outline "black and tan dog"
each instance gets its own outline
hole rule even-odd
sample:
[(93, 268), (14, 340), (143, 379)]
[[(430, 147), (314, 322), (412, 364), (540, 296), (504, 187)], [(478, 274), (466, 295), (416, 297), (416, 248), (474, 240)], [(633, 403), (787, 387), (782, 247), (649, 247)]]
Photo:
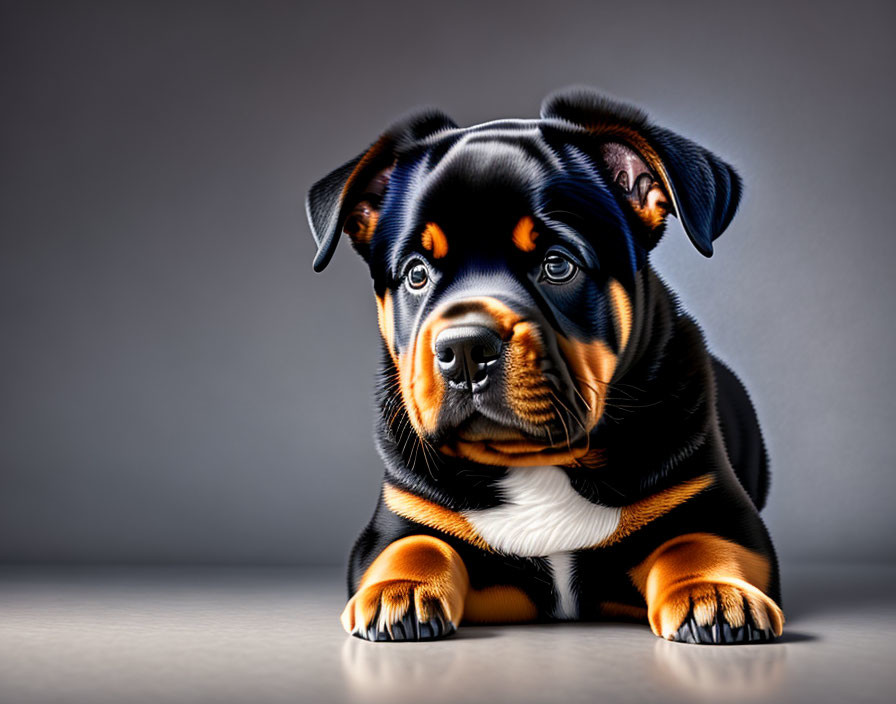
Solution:
[(657, 636), (700, 644), (769, 641), (782, 631), (775, 551), (757, 511), (764, 505), (768, 479), (765, 451), (751, 402), (737, 378), (708, 352), (700, 331), (647, 263), (670, 214), (676, 214), (694, 245), (706, 256), (735, 213), (741, 184), (732, 168), (701, 147), (649, 122), (640, 111), (585, 90), (568, 90), (547, 98), (539, 119), (503, 120), (461, 129), (438, 111), (418, 113), (392, 126), (367, 151), (313, 185), (307, 200), (308, 215), (319, 250), (313, 267), (323, 270), (343, 232), (370, 266), (383, 341), (383, 371), (378, 396), (377, 442), (387, 471), (374, 517), (356, 543), (349, 562), (349, 602), (341, 618), (347, 631), (366, 640), (424, 640), (450, 635), (459, 624), (612, 618), (645, 618)]

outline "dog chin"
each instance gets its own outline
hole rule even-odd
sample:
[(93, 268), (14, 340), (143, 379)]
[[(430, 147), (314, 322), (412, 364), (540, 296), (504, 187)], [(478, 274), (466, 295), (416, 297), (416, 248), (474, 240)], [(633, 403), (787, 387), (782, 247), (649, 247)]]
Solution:
[(587, 440), (583, 438), (579, 442), (567, 443), (562, 431), (554, 436), (554, 445), (546, 441), (550, 435), (545, 431), (536, 434), (517, 427), (504, 424), (476, 414), (446, 438), (441, 450), (446, 454), (467, 459), (484, 464), (504, 466), (527, 466), (574, 463), (588, 451)]
[(494, 420), (476, 412), (472, 417), (460, 425), (453, 434), (455, 440), (466, 442), (514, 442), (538, 440), (528, 433), (521, 428)]

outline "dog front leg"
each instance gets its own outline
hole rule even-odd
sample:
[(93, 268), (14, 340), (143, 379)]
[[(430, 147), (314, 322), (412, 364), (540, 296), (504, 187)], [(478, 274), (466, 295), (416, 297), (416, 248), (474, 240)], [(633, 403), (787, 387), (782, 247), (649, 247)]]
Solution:
[(357, 591), (349, 601), (341, 616), (342, 625), (349, 634), (372, 641), (427, 640), (448, 636), (455, 631), (463, 615), (464, 602), (469, 588), (469, 578), (466, 568), (457, 552), (445, 542), (432, 536), (416, 535), (400, 539), (387, 546), (364, 573)]
[(767, 641), (781, 634), (784, 620), (782, 611), (766, 593), (771, 573), (771, 564), (768, 558), (735, 542), (707, 533), (692, 533), (675, 538), (664, 543), (630, 573), (635, 585), (645, 597), (648, 609), (648, 621), (655, 634), (670, 640), (698, 643), (730, 643)]

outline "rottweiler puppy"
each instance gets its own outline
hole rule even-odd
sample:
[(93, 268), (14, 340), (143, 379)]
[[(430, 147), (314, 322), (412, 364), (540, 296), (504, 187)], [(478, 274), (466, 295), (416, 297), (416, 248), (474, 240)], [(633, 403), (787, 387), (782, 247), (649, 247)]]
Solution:
[(429, 640), (451, 635), (460, 624), (632, 618), (646, 621), (658, 637), (694, 643), (742, 643), (773, 640), (782, 630), (777, 559), (760, 514), (769, 487), (766, 453), (753, 407), (737, 377), (708, 351), (700, 330), (648, 263), (670, 214), (678, 217), (694, 246), (707, 258), (737, 209), (742, 183), (732, 167), (694, 143), (650, 122), (641, 111), (585, 89), (567, 89), (546, 98), (539, 119), (507, 119), (461, 128), (440, 111), (420, 111), (394, 124), (368, 150), (314, 184), (306, 198), (307, 213), (318, 248), (313, 268), (323, 270), (344, 234), (370, 267), (382, 341), (382, 372), (376, 395), (378, 447), (386, 472), (376, 511), (351, 552), (343, 626), (350, 634), (372, 641)]

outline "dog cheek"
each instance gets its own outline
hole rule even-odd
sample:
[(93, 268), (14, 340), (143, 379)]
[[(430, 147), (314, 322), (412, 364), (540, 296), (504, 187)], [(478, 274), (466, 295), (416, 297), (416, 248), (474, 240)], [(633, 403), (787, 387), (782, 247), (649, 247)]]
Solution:
[(395, 350), (394, 315), (392, 296), (390, 291), (385, 291), (382, 297), (376, 296), (379, 330), (395, 366), (400, 369), (399, 360)]
[(435, 333), (433, 324), (425, 324), (405, 355), (404, 354), (399, 365), (402, 393), (409, 411), (411, 422), (418, 434), (424, 435), (432, 433), (437, 425), (444, 393), (443, 382), (437, 368), (435, 356), (432, 351), (432, 341)]
[(597, 423), (603, 412), (606, 401), (606, 390), (616, 368), (617, 358), (605, 341), (597, 340), (586, 342), (557, 336), (559, 347), (575, 377), (574, 381), (589, 407), (587, 426), (592, 429)]
[(618, 351), (620, 355), (625, 348), (630, 338), (633, 325), (633, 307), (631, 299), (620, 282), (615, 279), (611, 279), (608, 286), (609, 293), (616, 325), (617, 335), (619, 342), (619, 347)]
[(507, 352), (504, 370), (505, 380), (505, 394), (508, 407), (520, 418), (528, 422), (538, 425), (549, 422), (554, 415), (549, 390), (538, 366), (541, 344), (538, 332), (531, 323), (521, 323), (514, 327), (513, 335), (507, 346)]

